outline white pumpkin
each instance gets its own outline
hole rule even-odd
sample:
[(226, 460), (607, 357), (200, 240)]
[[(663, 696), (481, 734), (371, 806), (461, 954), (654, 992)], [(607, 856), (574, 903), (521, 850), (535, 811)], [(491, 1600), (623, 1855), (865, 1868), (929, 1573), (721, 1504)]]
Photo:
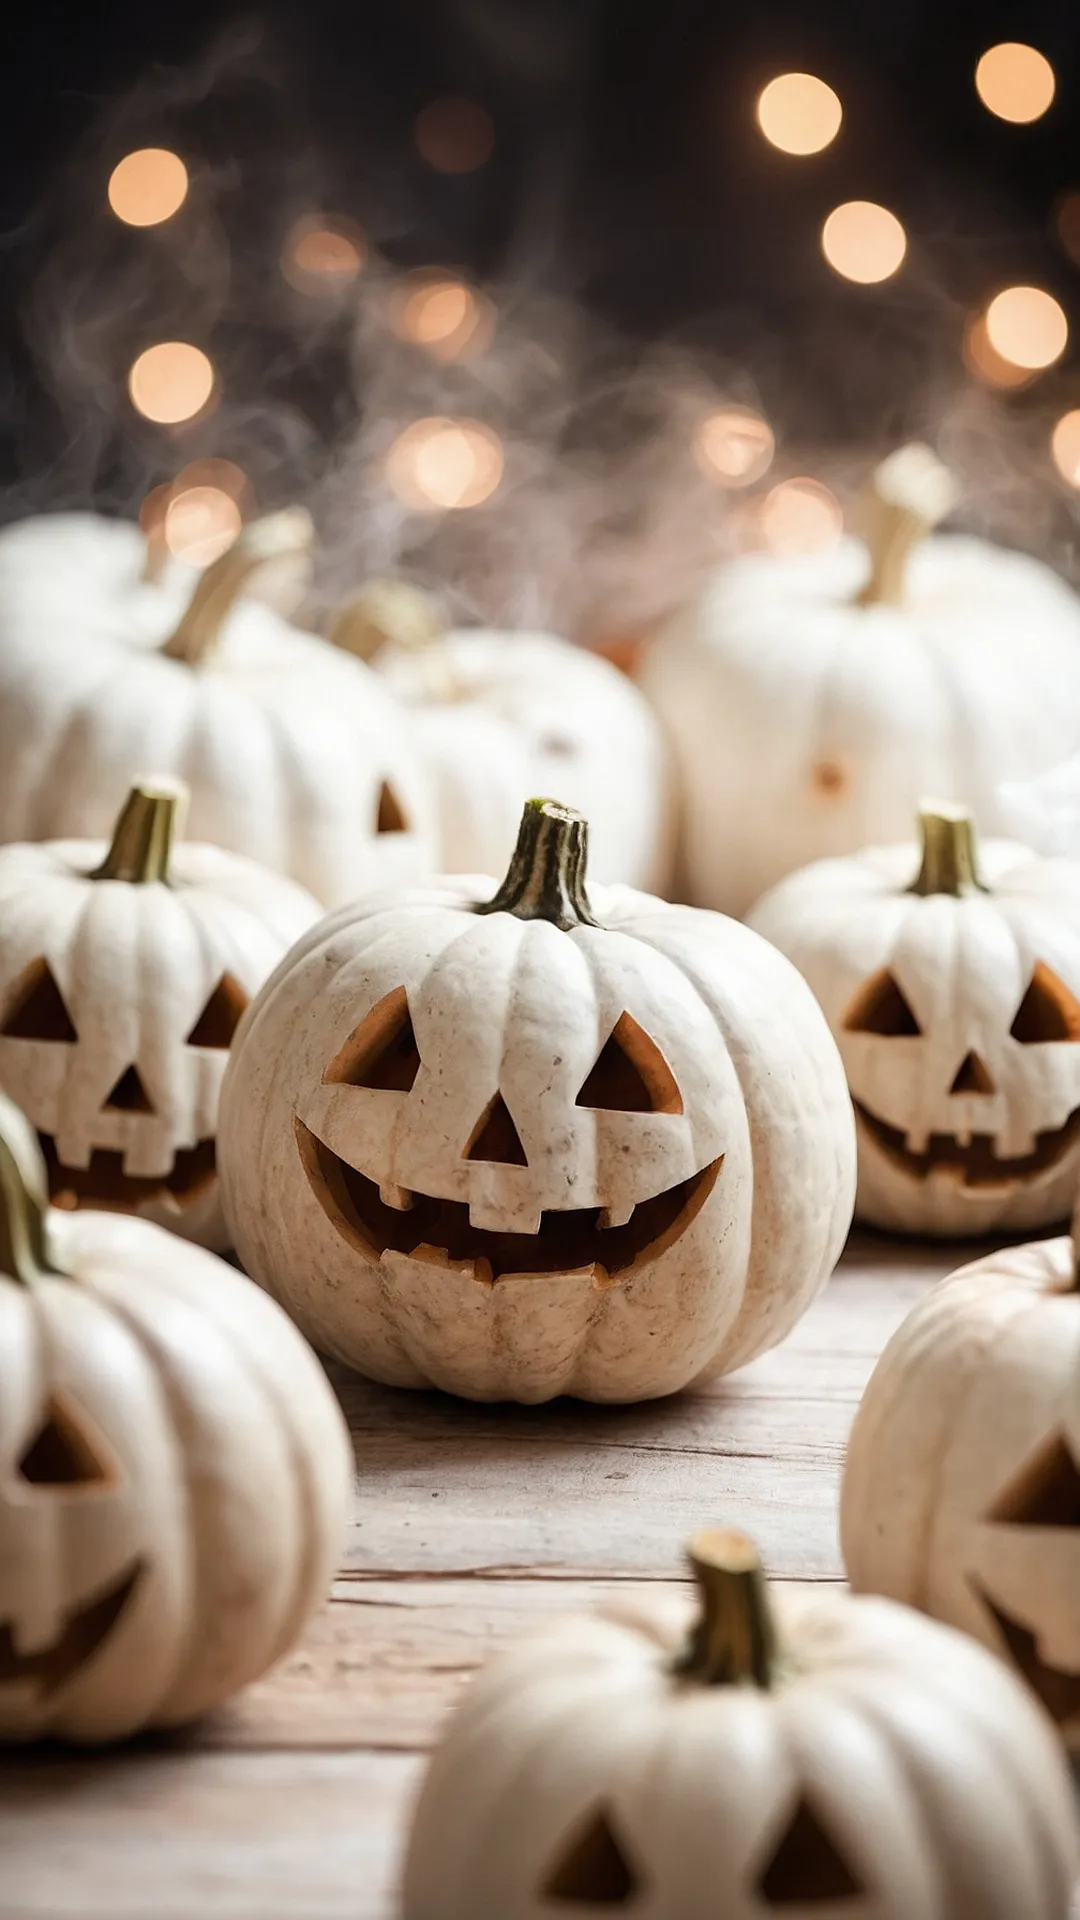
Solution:
[(294, 940), (320, 916), (317, 902), (293, 882), (215, 847), (189, 843), (172, 850), (177, 790), (143, 782), (132, 790), (110, 845), (80, 840), (0, 847), (0, 1084), (38, 1127), (55, 1205), (129, 1210), (209, 1246), (227, 1246), (215, 1167), (217, 1107), (229, 1046), (246, 1005)]
[(374, 662), (412, 715), (416, 744), (435, 783), (440, 813), (442, 866), (447, 873), (503, 871), (513, 849), (521, 808), (528, 796), (556, 791), (590, 820), (591, 864), (598, 879), (663, 891), (668, 883), (673, 825), (665, 750), (659, 727), (642, 695), (626, 676), (596, 654), (544, 632), (446, 631), (426, 597), (402, 582), (375, 583), (338, 618), (332, 638), (365, 658), (374, 645)]
[(380, 678), (314, 636), (300, 633), (268, 608), (240, 595), (255, 575), (310, 548), (311, 520), (297, 509), (254, 523), (190, 587), (190, 570), (173, 568), (157, 583), (143, 578), (145, 546), (137, 529), (117, 523), (106, 540), (102, 523), (64, 515), (28, 521), (0, 533), (0, 726), (6, 749), (0, 776), (0, 841), (106, 832), (129, 785), (147, 767), (185, 779), (191, 790), (192, 834), (293, 875), (325, 904), (336, 904), (373, 885), (397, 884), (433, 866), (433, 808), (396, 705)]
[(607, 1402), (652, 1397), (734, 1368), (783, 1337), (827, 1279), (851, 1218), (854, 1134), (840, 1060), (816, 1004), (793, 968), (743, 927), (623, 889), (584, 889), (585, 822), (551, 801), (527, 805), (518, 849), (503, 888), (471, 876), (369, 900), (331, 917), (298, 944), (249, 1011), (223, 1089), (219, 1149), (227, 1214), (244, 1266), (284, 1304), (317, 1345), (379, 1380), (405, 1387), (439, 1386), (475, 1399), (539, 1402), (564, 1393)]
[(342, 1549), (350, 1498), (352, 1449), (336, 1401), (313, 1355), (279, 1309), (240, 1275), (209, 1254), (136, 1219), (100, 1213), (46, 1214), (43, 1170), (30, 1129), (11, 1104), (0, 1096), (0, 1741), (48, 1737), (95, 1744), (197, 1717), (261, 1674), (294, 1644), (325, 1591)]
[(692, 1623), (684, 1603), (614, 1602), (594, 1615), (555, 1622), (492, 1661), (472, 1684), (431, 1764), (414, 1818), (404, 1871), (403, 1920), (551, 1920), (552, 1914), (621, 1909), (642, 1920), (758, 1920), (773, 1912), (871, 1920), (1067, 1920), (1078, 1861), (1075, 1813), (1064, 1758), (1047, 1720), (1003, 1666), (962, 1636), (884, 1600), (854, 1600), (839, 1591), (766, 1594), (750, 1544), (737, 1535), (711, 1532), (690, 1543), (702, 1608)]
[(748, 556), (717, 572), (698, 601), (664, 628), (644, 657), (638, 677), (671, 733), (683, 781), (684, 853), (689, 896), (697, 903), (739, 914), (782, 876), (816, 858), (902, 838), (919, 797), (928, 791), (970, 806), (987, 833), (1005, 828), (997, 787), (1044, 772), (1080, 746), (1080, 602), (1060, 578), (1028, 556), (959, 535), (919, 538), (955, 501), (951, 482), (926, 449), (907, 448), (884, 463), (876, 478), (877, 511), (868, 546), (851, 538), (831, 552), (798, 557)]
[(923, 1609), (983, 1640), (1023, 1676), (1078, 1751), (1080, 1738), (1080, 1215), (1073, 1245), (1067, 1237), (1001, 1250), (961, 1269), (920, 1302), (891, 1339), (866, 1389), (851, 1435), (842, 1494), (842, 1542), (851, 1582), (857, 1591), (883, 1593)]
[(959, 809), (935, 805), (922, 813), (923, 858), (912, 844), (867, 850), (853, 858), (820, 862), (778, 884), (753, 910), (750, 923), (798, 965), (819, 999), (840, 1046), (855, 1106), (859, 1143), (858, 1217), (902, 1231), (960, 1235), (1054, 1224), (1067, 1216), (1080, 1180), (1080, 862), (1044, 860), (1012, 842), (987, 842), (977, 862), (971, 818)]

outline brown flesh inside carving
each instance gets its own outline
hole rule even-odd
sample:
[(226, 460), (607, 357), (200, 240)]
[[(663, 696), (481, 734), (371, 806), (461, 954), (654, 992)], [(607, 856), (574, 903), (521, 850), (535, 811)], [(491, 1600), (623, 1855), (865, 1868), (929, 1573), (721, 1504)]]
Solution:
[(953, 1134), (931, 1133), (927, 1150), (918, 1153), (908, 1148), (904, 1132), (883, 1122), (856, 1099), (854, 1103), (857, 1116), (871, 1139), (892, 1162), (916, 1179), (925, 1180), (934, 1169), (943, 1169), (955, 1174), (960, 1184), (971, 1187), (990, 1186), (1033, 1178), (1054, 1166), (1080, 1139), (1080, 1107), (1072, 1112), (1062, 1127), (1037, 1134), (1034, 1152), (1016, 1157), (998, 1157), (992, 1135), (977, 1133), (964, 1145)]
[(1071, 1672), (1046, 1664), (1039, 1653), (1036, 1636), (1027, 1628), (995, 1604), (975, 1581), (971, 1581), (972, 1589), (993, 1620), (1012, 1660), (1036, 1695), (1057, 1723), (1062, 1725), (1080, 1715), (1080, 1671)]
[(87, 1208), (125, 1213), (160, 1196), (169, 1195), (181, 1205), (189, 1204), (214, 1180), (216, 1169), (214, 1140), (199, 1141), (194, 1148), (178, 1150), (169, 1173), (157, 1176), (136, 1176), (125, 1173), (122, 1152), (94, 1148), (87, 1168), (70, 1168), (60, 1161), (53, 1137), (40, 1131), (38, 1136), (46, 1162), (51, 1204), (70, 1211)]
[(141, 1578), (144, 1566), (138, 1560), (122, 1577), (84, 1604), (68, 1611), (58, 1637), (48, 1645), (28, 1652), (20, 1652), (16, 1645), (12, 1622), (0, 1622), (0, 1686), (31, 1683), (42, 1698), (49, 1698), (92, 1659), (125, 1612)]
[(600, 1229), (597, 1208), (544, 1211), (538, 1234), (482, 1230), (470, 1224), (468, 1204), (413, 1193), (411, 1207), (400, 1212), (382, 1202), (378, 1186), (330, 1150), (297, 1118), (295, 1124), (300, 1157), (317, 1200), (336, 1230), (371, 1261), (378, 1262), (386, 1251), (396, 1251), (431, 1265), (473, 1266), (475, 1278), (493, 1282), (506, 1275), (564, 1274), (593, 1271), (597, 1284), (626, 1278), (634, 1268), (658, 1256), (680, 1237), (708, 1199), (723, 1163), (723, 1155), (684, 1182), (638, 1204), (630, 1220), (623, 1225)]

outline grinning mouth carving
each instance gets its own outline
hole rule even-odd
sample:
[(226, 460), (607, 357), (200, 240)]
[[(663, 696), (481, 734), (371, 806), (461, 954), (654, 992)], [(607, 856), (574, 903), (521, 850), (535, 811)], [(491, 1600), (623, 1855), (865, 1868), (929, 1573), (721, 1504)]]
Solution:
[(214, 1178), (216, 1169), (215, 1142), (211, 1139), (198, 1142), (194, 1148), (177, 1151), (171, 1171), (160, 1176), (136, 1176), (125, 1173), (122, 1152), (94, 1148), (87, 1168), (70, 1168), (60, 1161), (53, 1136), (39, 1131), (38, 1137), (46, 1162), (51, 1204), (71, 1212), (83, 1207), (108, 1211), (126, 1212), (166, 1194), (182, 1206), (191, 1202)]
[(992, 1618), (1015, 1665), (1055, 1721), (1061, 1726), (1080, 1714), (1080, 1671), (1070, 1672), (1048, 1664), (1040, 1657), (1036, 1635), (991, 1601), (983, 1588), (975, 1580), (970, 1580), (971, 1587)]
[(0, 1622), (0, 1686), (29, 1682), (35, 1685), (40, 1697), (47, 1700), (93, 1658), (125, 1611), (141, 1579), (144, 1564), (138, 1559), (125, 1575), (83, 1605), (68, 1611), (58, 1637), (49, 1645), (24, 1654), (16, 1648), (12, 1622)]
[(904, 1132), (885, 1123), (855, 1099), (854, 1108), (863, 1127), (885, 1155), (915, 1179), (924, 1180), (935, 1169), (944, 1169), (956, 1174), (960, 1184), (970, 1187), (995, 1186), (1036, 1176), (1054, 1166), (1080, 1138), (1080, 1107), (1071, 1113), (1062, 1127), (1037, 1134), (1033, 1152), (1011, 1158), (997, 1156), (993, 1136), (976, 1132), (964, 1143), (955, 1135), (932, 1132), (925, 1152), (915, 1152), (907, 1146)]
[(401, 1212), (382, 1202), (377, 1185), (330, 1150), (297, 1117), (295, 1125), (300, 1157), (316, 1198), (336, 1230), (366, 1258), (377, 1264), (385, 1252), (393, 1250), (430, 1265), (470, 1270), (473, 1278), (490, 1285), (507, 1275), (554, 1275), (592, 1273), (595, 1285), (604, 1286), (623, 1280), (639, 1265), (658, 1256), (680, 1238), (710, 1196), (723, 1162), (723, 1155), (685, 1181), (639, 1204), (626, 1224), (604, 1228), (598, 1225), (599, 1207), (544, 1211), (537, 1234), (483, 1230), (470, 1224), (468, 1204), (413, 1194), (411, 1207)]

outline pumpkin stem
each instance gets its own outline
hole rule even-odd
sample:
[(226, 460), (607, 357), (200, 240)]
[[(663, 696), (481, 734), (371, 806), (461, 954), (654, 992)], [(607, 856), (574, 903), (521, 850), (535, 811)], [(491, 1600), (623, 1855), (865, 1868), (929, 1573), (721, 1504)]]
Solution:
[(156, 883), (169, 884), (169, 866), (179, 812), (187, 801), (187, 789), (180, 783), (140, 781), (132, 787), (118, 817), (109, 849), (103, 863), (87, 877), (96, 880), (113, 880), (139, 885)]
[(919, 542), (956, 506), (960, 492), (953, 476), (928, 447), (913, 443), (897, 450), (879, 464), (857, 510), (870, 556), (870, 577), (857, 596), (857, 605), (904, 605), (908, 562)]
[(48, 1206), (48, 1188), (45, 1164), (33, 1129), (25, 1116), (6, 1095), (0, 1094), (0, 1274), (16, 1281), (29, 1288), (59, 1270), (49, 1257), (46, 1240), (46, 1217)]
[(944, 802), (927, 802), (922, 803), (918, 816), (922, 855), (920, 869), (908, 892), (920, 895), (947, 895), (959, 898), (973, 893), (990, 891), (982, 881), (978, 872), (977, 842), (973, 820), (969, 810)]
[(686, 1551), (697, 1583), (701, 1610), (677, 1669), (682, 1675), (703, 1685), (753, 1685), (766, 1690), (774, 1680), (778, 1659), (776, 1632), (764, 1574), (756, 1548), (750, 1538), (735, 1530), (707, 1529), (693, 1536)]
[(252, 575), (272, 562), (311, 551), (314, 535), (313, 523), (306, 509), (295, 507), (267, 516), (246, 526), (224, 554), (203, 571), (179, 625), (162, 648), (163, 655), (194, 667), (204, 662), (218, 642), (227, 617)]
[(597, 926), (591, 913), (585, 888), (589, 823), (579, 813), (551, 799), (535, 798), (525, 802), (517, 843), (506, 877), (491, 900), (475, 908), (480, 915), (507, 911), (522, 919), (544, 919), (564, 931), (580, 925)]
[(450, 701), (460, 697), (462, 691), (444, 646), (446, 626), (429, 594), (410, 583), (391, 579), (377, 579), (368, 583), (336, 616), (329, 635), (334, 644), (368, 662), (387, 644), (416, 656), (424, 696), (435, 701)]
[(1078, 1200), (1072, 1217), (1071, 1234), (1073, 1253), (1073, 1290), (1080, 1294), (1080, 1200)]

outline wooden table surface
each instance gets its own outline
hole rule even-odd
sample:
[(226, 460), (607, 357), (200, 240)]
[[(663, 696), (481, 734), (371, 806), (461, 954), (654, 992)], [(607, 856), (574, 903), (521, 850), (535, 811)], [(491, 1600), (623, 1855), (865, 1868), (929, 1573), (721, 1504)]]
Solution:
[(903, 1244), (866, 1234), (854, 1238), (829, 1288), (783, 1347), (706, 1392), (636, 1407), (604, 1410), (566, 1401), (541, 1409), (490, 1408), (378, 1388), (338, 1368), (333, 1374), (354, 1438), (358, 1482), (348, 1551), (329, 1602), (295, 1655), (229, 1707), (180, 1738), (145, 1740), (102, 1756), (16, 1755), (0, 1766), (0, 1915), (3, 1920), (238, 1920), (391, 1920), (402, 1838), (427, 1749), (483, 1656), (544, 1615), (584, 1606), (614, 1588), (671, 1584), (681, 1575), (681, 1541), (699, 1525), (729, 1521), (756, 1535), (768, 1570), (778, 1581), (839, 1581), (836, 1495), (845, 1440), (860, 1392), (885, 1339), (920, 1295), (971, 1250)]

